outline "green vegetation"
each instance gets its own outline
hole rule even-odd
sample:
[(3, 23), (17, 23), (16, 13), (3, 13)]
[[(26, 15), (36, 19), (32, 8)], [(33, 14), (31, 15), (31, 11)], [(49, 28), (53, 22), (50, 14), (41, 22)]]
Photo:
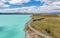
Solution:
[[(60, 38), (59, 34), (60, 36), (60, 15), (56, 14), (51, 14), (53, 15), (49, 14), (41, 14), (37, 15), (33, 15), (32, 17), (32, 20), (36, 20), (31, 22), (32, 27), (39, 31), (40, 31), (49, 35), (53, 36), (55, 38)], [(43, 18), (45, 18), (41, 20), (37, 20), (40, 19)], [(50, 16), (51, 16), (51, 17), (50, 18)]]

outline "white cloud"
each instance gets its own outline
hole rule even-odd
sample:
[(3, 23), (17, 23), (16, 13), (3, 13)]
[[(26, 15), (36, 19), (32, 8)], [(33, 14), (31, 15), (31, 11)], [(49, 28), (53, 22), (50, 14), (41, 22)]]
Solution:
[(53, 2), (52, 5), (55, 6), (60, 6), (60, 1), (56, 2)]
[(0, 0), (0, 7), (9, 7), (11, 5), (3, 4), (8, 1), (4, 0)]
[[(39, 1), (43, 2), (47, 5), (49, 5), (55, 2), (59, 2), (60, 1), (60, 0), (36, 0), (34, 1)], [(60, 4), (60, 3), (59, 3), (59, 4)]]
[(30, 2), (30, 0), (9, 0), (11, 1), (7, 1), (11, 4), (18, 4), (16, 5), (26, 3)]
[(5, 4), (1, 2), (0, 3), (0, 7), (9, 7), (10, 5)]
[[(29, 6), (31, 7), (27, 7), (17, 8), (12, 8), (4, 9), (0, 9), (0, 12), (5, 13), (32, 13), (39, 12), (40, 8), (39, 8), (36, 6)], [(37, 10), (36, 11), (36, 9), (37, 9)], [(3, 12), (3, 10), (4, 10), (4, 11)]]
[(60, 12), (60, 0), (36, 0), (34, 1), (39, 1), (44, 2), (44, 5), (42, 6), (40, 6), (40, 13), (49, 13), (56, 12)]
[[(60, 12), (60, 0), (34, 0), (37, 1), (45, 2), (46, 3), (42, 6), (32, 6), (28, 7), (16, 8), (12, 8), (0, 9), (0, 12), (5, 13), (49, 13), (56, 12)], [(17, 4), (15, 5), (26, 3), (30, 2), (30, 0), (10, 0), (10, 1), (6, 1), (8, 2), (11, 4)], [(2, 0), (4, 1), (0, 2), (0, 6), (4, 6), (9, 7), (9, 5), (5, 5), (3, 2), (7, 2), (5, 1), (7, 0)]]
[(30, 2), (30, 0), (0, 0), (0, 7), (7, 7), (11, 6), (4, 3), (7, 2), (11, 4), (20, 5), (21, 4)]
[(0, 2), (6, 2), (6, 0), (0, 0)]
[[(32, 6), (28, 7), (16, 8), (13, 9), (13, 8), (4, 9), (0, 10), (0, 12), (5, 13), (49, 13), (56, 12), (60, 12), (60, 6), (38, 6), (40, 7), (36, 6)], [(3, 10), (4, 10), (4, 11), (3, 12)]]

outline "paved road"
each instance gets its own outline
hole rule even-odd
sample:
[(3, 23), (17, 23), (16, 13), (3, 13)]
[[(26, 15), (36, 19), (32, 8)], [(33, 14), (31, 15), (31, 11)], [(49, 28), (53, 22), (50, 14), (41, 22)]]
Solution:
[(30, 20), (27, 24), (29, 25), (27, 26), (37, 34), (43, 37), (44, 38), (52, 38), (52, 37), (41, 32), (37, 30), (32, 27), (31, 28), (30, 22), (33, 20)]

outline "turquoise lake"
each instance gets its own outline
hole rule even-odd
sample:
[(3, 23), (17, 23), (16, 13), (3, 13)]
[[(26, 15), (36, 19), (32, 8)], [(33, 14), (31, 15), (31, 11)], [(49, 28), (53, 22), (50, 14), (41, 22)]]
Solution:
[(32, 15), (0, 15), (0, 38), (25, 38), (25, 30), (24, 32), (25, 24), (30, 20), (30, 16)]

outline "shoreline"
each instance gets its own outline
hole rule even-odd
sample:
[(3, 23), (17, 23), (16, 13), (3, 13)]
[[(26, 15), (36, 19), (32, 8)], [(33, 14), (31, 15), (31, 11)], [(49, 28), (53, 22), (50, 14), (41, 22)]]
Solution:
[[(32, 21), (32, 19), (27, 22), (25, 26), (25, 38), (27, 38), (29, 34), (28, 34), (29, 30), (27, 30), (27, 26), (30, 30), (32, 30), (31, 32), (33, 33), (34, 32), (35, 34), (34, 35), (36, 35), (36, 36), (41, 36), (39, 38), (52, 38), (51, 36), (48, 36), (49, 35), (43, 34), (43, 33), (36, 30), (30, 26), (30, 22)], [(32, 38), (32, 36), (29, 37), (30, 38), (30, 37)], [(36, 33), (35, 31), (37, 31)], [(34, 31), (32, 32), (32, 31)], [(30, 27), (29, 26), (30, 26)], [(32, 29), (31, 28), (32, 28)], [(32, 30), (33, 29), (33, 30)], [(39, 33), (40, 33), (40, 34)], [(32, 35), (33, 35), (33, 34)]]
[[(43, 38), (41, 36), (37, 34), (32, 30), (29, 28), (28, 23), (32, 20), (29, 20), (25, 25), (25, 30), (24, 28), (25, 34), (25, 38), (35, 38), (33, 37), (38, 38)], [(28, 30), (27, 31), (27, 29), (28, 29)]]

